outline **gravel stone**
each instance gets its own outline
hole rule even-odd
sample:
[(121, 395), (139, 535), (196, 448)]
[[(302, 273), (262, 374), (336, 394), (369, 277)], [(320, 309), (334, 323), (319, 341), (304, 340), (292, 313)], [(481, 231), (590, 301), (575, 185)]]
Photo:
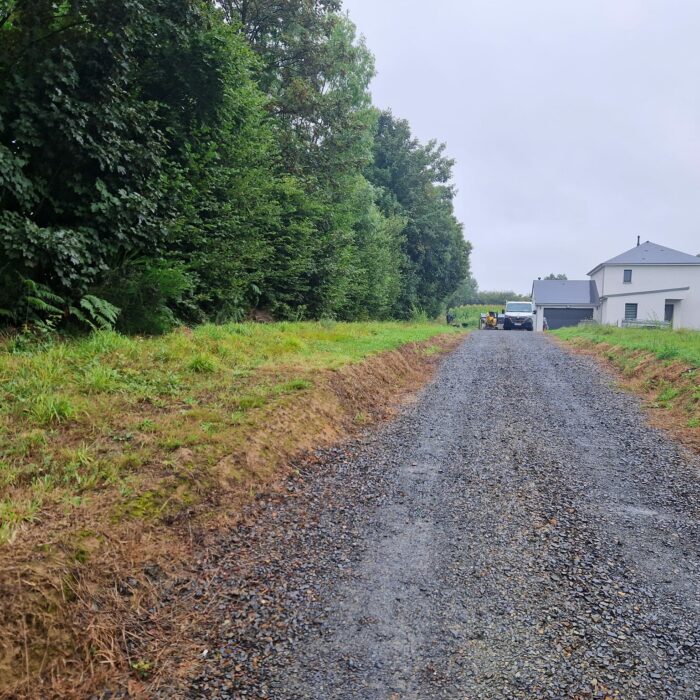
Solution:
[(700, 567), (698, 527), (700, 461), (662, 432), (648, 427), (636, 398), (615, 389), (613, 379), (589, 359), (568, 354), (544, 335), (518, 332), (475, 332), (443, 362), (436, 377), (394, 421), (342, 447), (318, 452), (302, 462), (281, 493), (263, 496), (250, 512), (250, 524), (225, 535), (201, 560), (197, 578), (188, 585), (213, 622), (202, 638), (203, 666), (187, 688), (163, 688), (161, 697), (310, 699), (551, 698), (700, 698)]

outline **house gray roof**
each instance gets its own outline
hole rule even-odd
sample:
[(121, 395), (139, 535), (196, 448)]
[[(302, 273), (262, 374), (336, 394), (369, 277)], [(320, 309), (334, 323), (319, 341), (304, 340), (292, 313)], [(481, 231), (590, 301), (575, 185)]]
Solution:
[(635, 247), (596, 266), (588, 275), (592, 274), (605, 265), (700, 265), (700, 257), (681, 252), (652, 242), (648, 241)]
[(538, 305), (596, 306), (599, 304), (599, 295), (595, 281), (591, 280), (535, 280), (533, 284), (532, 301)]

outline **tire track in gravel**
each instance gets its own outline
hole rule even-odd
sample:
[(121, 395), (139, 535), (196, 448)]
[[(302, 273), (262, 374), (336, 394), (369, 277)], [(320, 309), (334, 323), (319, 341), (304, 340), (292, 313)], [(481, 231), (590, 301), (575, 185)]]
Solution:
[(290, 497), (264, 503), (253, 527), (221, 540), (202, 567), (217, 570), (210, 599), (203, 603), (218, 613), (206, 640), (212, 652), (204, 670), (184, 693), (189, 697), (309, 699), (548, 698), (700, 698), (700, 571), (698, 515), (700, 462), (661, 432), (647, 427), (636, 400), (612, 388), (610, 378), (588, 359), (568, 354), (542, 335), (516, 332), (474, 332), (442, 365), (437, 377), (395, 421), (345, 449), (320, 452), (313, 465), (301, 465), (301, 477), (289, 482)]

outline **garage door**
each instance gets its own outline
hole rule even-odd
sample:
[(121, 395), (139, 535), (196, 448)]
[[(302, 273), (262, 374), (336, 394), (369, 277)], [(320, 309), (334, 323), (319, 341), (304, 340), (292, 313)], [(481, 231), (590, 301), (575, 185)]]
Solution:
[(555, 329), (568, 326), (575, 326), (581, 321), (593, 318), (593, 308), (544, 308), (544, 315), (547, 320), (549, 329)]

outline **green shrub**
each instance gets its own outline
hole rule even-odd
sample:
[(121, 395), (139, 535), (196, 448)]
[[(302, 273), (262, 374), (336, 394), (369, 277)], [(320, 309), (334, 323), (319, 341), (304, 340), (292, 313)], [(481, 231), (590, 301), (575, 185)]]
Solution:
[(103, 280), (97, 290), (98, 294), (119, 307), (121, 311), (116, 328), (124, 333), (135, 334), (158, 335), (170, 331), (177, 323), (175, 308), (187, 306), (187, 297), (192, 288), (193, 281), (180, 265), (163, 260), (141, 259), (109, 273)]

